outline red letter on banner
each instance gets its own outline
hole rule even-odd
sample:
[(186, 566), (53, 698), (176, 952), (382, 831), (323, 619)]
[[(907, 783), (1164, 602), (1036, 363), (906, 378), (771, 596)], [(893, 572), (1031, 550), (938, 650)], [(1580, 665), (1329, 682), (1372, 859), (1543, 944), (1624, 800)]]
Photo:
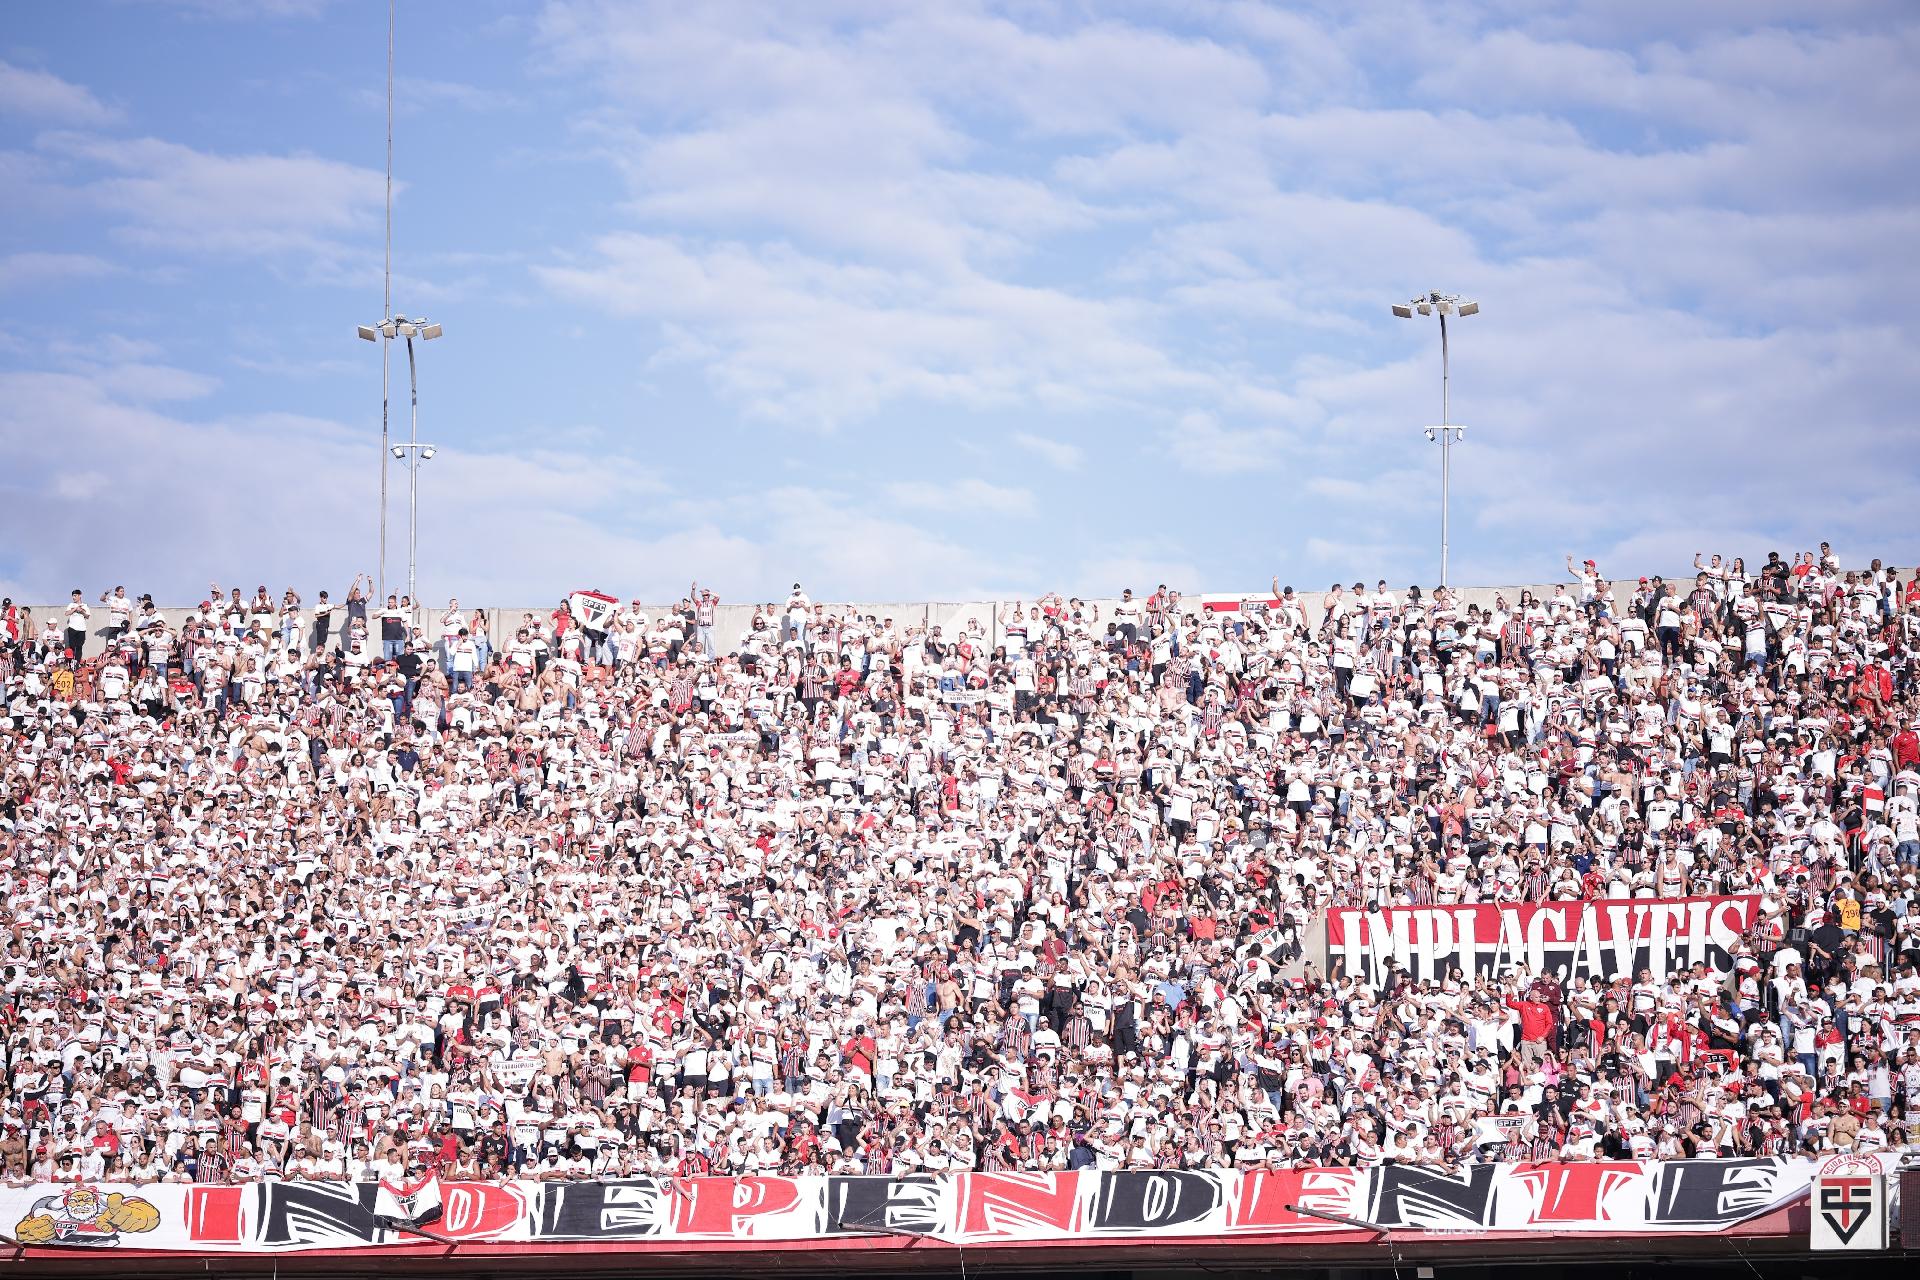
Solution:
[(685, 1179), (674, 1184), (681, 1195), (676, 1230), (680, 1233), (727, 1236), (753, 1236), (753, 1218), (788, 1211), (799, 1205), (799, 1185), (791, 1179), (776, 1177), (753, 1177), (731, 1178), (716, 1177)]
[(972, 1173), (962, 1175), (961, 1230), (963, 1234), (1017, 1238), (1036, 1232), (1071, 1233), (1078, 1229), (1078, 1200), (1079, 1182), (1077, 1173), (1013, 1173), (991, 1174)]
[(242, 1223), (242, 1199), (247, 1187), (236, 1186), (191, 1186), (185, 1201), (186, 1229), (189, 1240), (199, 1243), (217, 1243), (234, 1244), (243, 1242)]
[(1556, 1163), (1523, 1163), (1514, 1167), (1512, 1177), (1538, 1191), (1538, 1205), (1529, 1221), (1537, 1224), (1605, 1221), (1604, 1202), (1619, 1187), (1644, 1173), (1639, 1162)]
[(1309, 1168), (1305, 1169), (1249, 1171), (1239, 1176), (1240, 1194), (1230, 1219), (1230, 1228), (1239, 1230), (1260, 1229), (1311, 1228), (1326, 1230), (1330, 1226), (1326, 1221), (1288, 1211), (1286, 1205), (1302, 1205), (1327, 1212), (1350, 1214), (1353, 1210), (1353, 1191), (1357, 1175), (1353, 1169)]

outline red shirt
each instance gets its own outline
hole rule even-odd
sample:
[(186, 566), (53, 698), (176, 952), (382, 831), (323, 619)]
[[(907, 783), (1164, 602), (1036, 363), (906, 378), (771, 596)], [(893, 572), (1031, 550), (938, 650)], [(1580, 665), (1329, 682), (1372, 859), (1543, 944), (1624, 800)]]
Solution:
[(1553, 1024), (1553, 1011), (1550, 1005), (1538, 1001), (1509, 999), (1506, 1004), (1520, 1013), (1521, 1039), (1528, 1042), (1545, 1042)]
[(1904, 769), (1920, 763), (1920, 737), (1910, 727), (1895, 735), (1891, 740), (1890, 744), (1897, 769)]
[(876, 1042), (872, 1036), (858, 1036), (849, 1039), (843, 1047), (842, 1053), (849, 1065), (871, 1073), (876, 1051)]

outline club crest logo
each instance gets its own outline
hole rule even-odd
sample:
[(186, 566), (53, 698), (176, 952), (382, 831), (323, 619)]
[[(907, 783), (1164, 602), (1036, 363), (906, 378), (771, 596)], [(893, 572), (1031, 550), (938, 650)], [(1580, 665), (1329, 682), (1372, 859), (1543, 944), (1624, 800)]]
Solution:
[(1874, 1210), (1871, 1177), (1839, 1177), (1827, 1176), (1819, 1183), (1816, 1208), (1842, 1244), (1849, 1244), (1871, 1219)]

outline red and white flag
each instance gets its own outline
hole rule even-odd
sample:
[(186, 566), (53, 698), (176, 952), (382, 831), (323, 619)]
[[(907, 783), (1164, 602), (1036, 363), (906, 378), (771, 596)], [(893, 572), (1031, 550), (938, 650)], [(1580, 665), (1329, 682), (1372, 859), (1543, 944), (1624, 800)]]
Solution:
[(568, 595), (569, 612), (576, 622), (585, 629), (597, 631), (606, 631), (619, 605), (617, 598), (596, 590), (576, 590)]
[(442, 1215), (442, 1200), (437, 1175), (431, 1172), (415, 1181), (396, 1183), (381, 1180), (376, 1191), (374, 1214), (393, 1230), (425, 1226), (437, 1220)]
[(1206, 611), (1220, 613), (1237, 613), (1242, 612), (1256, 614), (1278, 609), (1283, 602), (1278, 598), (1264, 595), (1210, 595), (1200, 596), (1202, 608)]

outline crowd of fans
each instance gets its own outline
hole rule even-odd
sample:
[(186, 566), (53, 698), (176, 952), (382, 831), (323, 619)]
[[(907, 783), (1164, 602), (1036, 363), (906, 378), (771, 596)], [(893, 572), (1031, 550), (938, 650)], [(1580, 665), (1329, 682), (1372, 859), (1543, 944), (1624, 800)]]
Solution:
[[(182, 624), (118, 588), (37, 620), (8, 601), (0, 619), (0, 886), (5, 896), (1, 1175), (19, 1181), (458, 1178), (1344, 1165), (1900, 1150), (1920, 1112), (1920, 738), (1920, 588), (1884, 566), (1845, 572), (1826, 546), (1754, 569), (1714, 556), (1690, 580), (1611, 581), (1588, 559), (1554, 592), (1465, 606), (1446, 590), (1335, 588), (1216, 611), (1163, 588), (1102, 607), (1054, 596), (951, 631), (790, 599), (758, 608), (738, 644), (718, 642), (710, 590), (655, 616), (623, 605), (589, 629), (566, 608), (506, 625), (448, 604), (434, 628), (410, 599), (212, 591)], [(1694, 971), (1601, 984), (1518, 970), (1376, 985), (1326, 973), (1302, 943), (1328, 907), (1686, 895), (1759, 894), (1762, 907), (1728, 977)]]

